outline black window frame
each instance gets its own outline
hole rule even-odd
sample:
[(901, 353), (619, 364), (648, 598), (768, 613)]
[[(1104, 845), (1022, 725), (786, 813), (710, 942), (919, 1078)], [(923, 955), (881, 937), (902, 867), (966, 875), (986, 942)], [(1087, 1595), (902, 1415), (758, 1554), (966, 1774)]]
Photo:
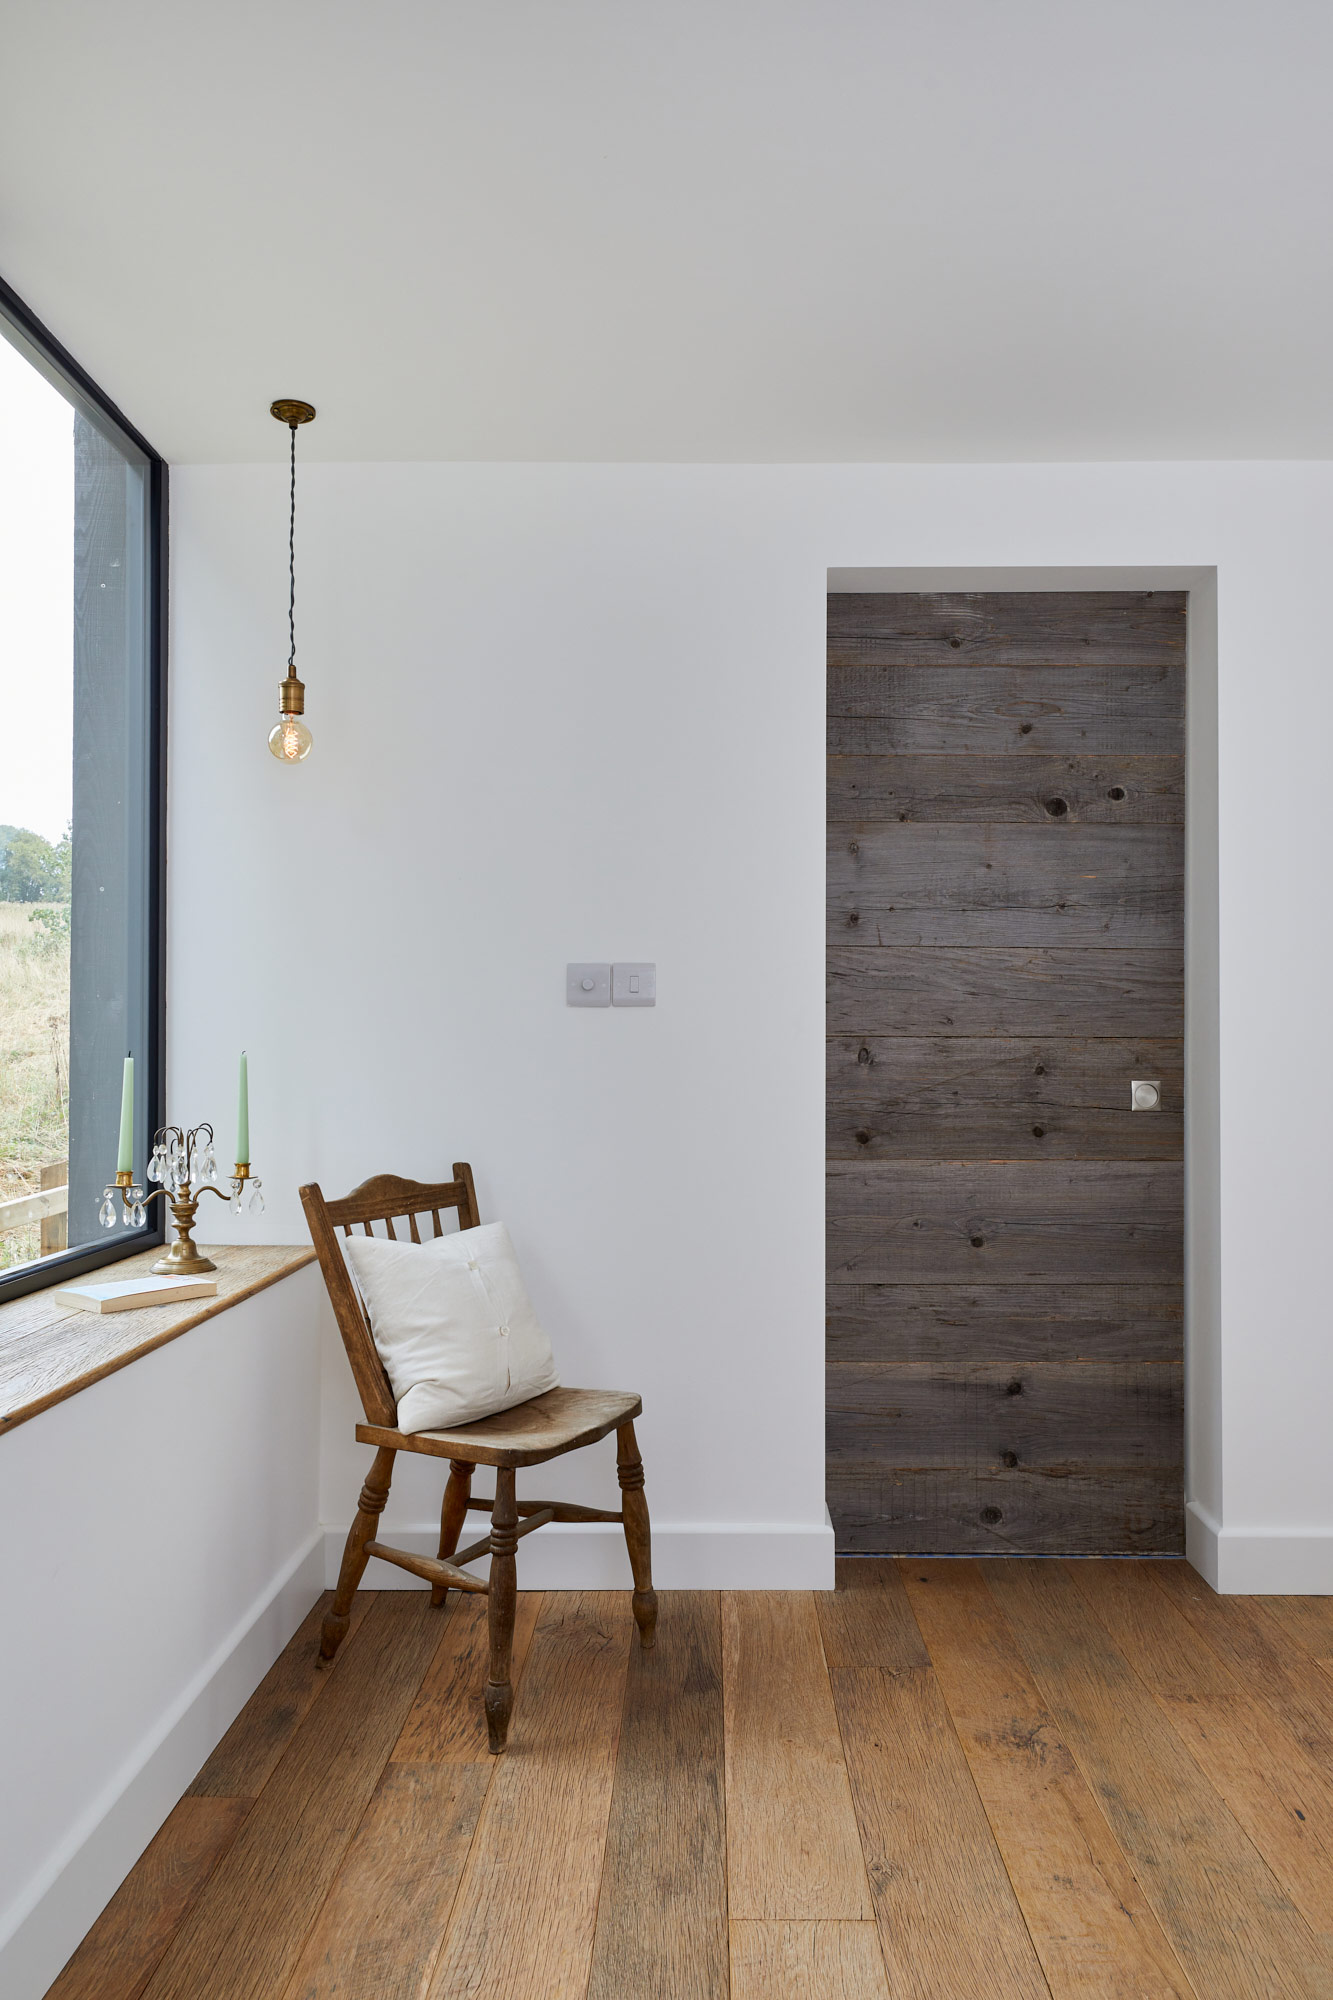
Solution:
[[(168, 464), (11, 287), (0, 276), (0, 315), (15, 335), (18, 350), (79, 409), (81, 403), (95, 411), (98, 424), (118, 433), (146, 460), (148, 472), (148, 635), (145, 697), (147, 713), (147, 879), (144, 917), (148, 1046), (144, 1053), (149, 1134), (165, 1124), (165, 983), (169, 471)], [(47, 1289), (165, 1242), (165, 1204), (152, 1202), (142, 1229), (119, 1231), (105, 1244), (79, 1246), (0, 1273), (0, 1301)]]

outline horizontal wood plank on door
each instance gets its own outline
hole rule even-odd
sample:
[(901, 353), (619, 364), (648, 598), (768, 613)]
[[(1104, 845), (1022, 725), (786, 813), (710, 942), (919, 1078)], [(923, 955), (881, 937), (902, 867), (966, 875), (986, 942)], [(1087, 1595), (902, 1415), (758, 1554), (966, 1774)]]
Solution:
[(1081, 1285), (1060, 1291), (1040, 1285), (937, 1285), (831, 1284), (826, 1291), (827, 1356), (830, 1363), (893, 1361), (951, 1363), (1079, 1360), (1107, 1362), (1180, 1361), (1183, 1357), (1183, 1286), (1178, 1283), (1153, 1285)]
[(804, 1592), (728, 1592), (722, 1598), (723, 1662), (726, 1738), (726, 1824), (729, 1911), (732, 1919), (865, 1918), (873, 1914), (812, 1595)]
[(862, 945), (827, 950), (827, 1032), (836, 1036), (946, 1035), (1180, 1039), (1183, 1034), (1183, 957), (1177, 950), (1030, 949), (902, 947), (884, 951)]
[(281, 2000), (418, 2000), (444, 1932), (493, 1770), (493, 1760), (485, 1764), (388, 1764), (305, 1944)]
[(1016, 1466), (1061, 1477), (1117, 1467), (1181, 1466), (1183, 1377), (1182, 1363), (1121, 1364), (1065, 1362), (944, 1364), (940, 1363), (831, 1363), (826, 1369), (827, 1454), (831, 1467), (881, 1459), (917, 1469), (962, 1466), (989, 1472)]
[(546, 2000), (582, 2000), (587, 1986), (631, 1635), (634, 1629), (627, 1593), (548, 1592), (528, 1653), (521, 1696), (516, 1702), (508, 1749), (498, 1761), (442, 1948), (426, 1990), (431, 2000), (515, 2000), (528, 1994)]
[(249, 1798), (186, 1798), (180, 1800), (48, 1991), (45, 2000), (136, 2000), (214, 1867), (235, 1838), (251, 1805)]
[(1184, 755), (1183, 668), (1174, 666), (975, 666), (971, 667), (831, 666), (828, 673), (827, 752), (837, 757), (909, 753), (994, 754), (1031, 749), (1043, 753)]
[(1206, 1645), (1154, 1581), (1149, 1564), (1074, 1565), (1070, 1573), (1088, 1605), (1142, 1682), (1147, 1685), (1193, 1756), (1310, 1925), (1315, 1931), (1333, 1929), (1333, 1773), (1307, 1754), (1267, 1699), (1244, 1685)]
[(1183, 1169), (1168, 1163), (1070, 1161), (1017, 1163), (829, 1162), (826, 1170), (827, 1270), (831, 1282), (934, 1283), (1028, 1282), (1037, 1284), (1175, 1282), (1182, 1274)]
[(440, 1625), (424, 1592), (378, 1592), (369, 1614), (343, 1644), (344, 1655), (325, 1692), (305, 1717), (237, 1836), (206, 1884), (145, 1991), (154, 2000), (273, 2000), (282, 1990), (373, 1791), (440, 1636)]
[[(488, 1668), (488, 1599), (484, 1596), (450, 1592), (439, 1645), (392, 1753), (391, 1761), (411, 1764), (471, 1762), (492, 1766), (483, 1697)], [(520, 1591), (517, 1595), (511, 1671), (512, 1682), (518, 1690), (531, 1637), (543, 1605), (542, 1592)]]
[(827, 819), (831, 825), (873, 819), (919, 824), (960, 823), (1049, 825), (1055, 816), (1074, 824), (1183, 826), (1185, 763), (1180, 755), (1082, 754), (1013, 751), (960, 757), (939, 753), (829, 756), (827, 774)]
[(933, 1113), (897, 1112), (884, 1105), (847, 1105), (828, 1101), (827, 1158), (879, 1160), (1114, 1159), (1178, 1161), (1183, 1158), (1183, 1112), (1164, 1111), (1133, 1117), (1128, 1111), (1088, 1109), (1034, 1113), (1021, 1105), (963, 1105)]
[(603, 1862), (588, 2000), (625, 2000), (625, 1996), (661, 1992), (676, 2000), (710, 2000), (726, 1994), (728, 1961), (724, 1779), (724, 1737), (720, 1606), (716, 1592), (662, 1592), (654, 1648), (631, 1647), (612, 1801)]
[(1054, 1473), (1024, 1468), (924, 1468), (869, 1461), (830, 1466), (825, 1493), (840, 1550), (849, 1552), (1014, 1555), (1039, 1550), (1069, 1554), (1144, 1556), (1179, 1555), (1184, 1549), (1183, 1492), (1179, 1469), (1122, 1467)]
[[(200, 1770), (189, 1789), (193, 1796), (255, 1797), (264, 1786), (311, 1706), (332, 1684), (345, 1649), (331, 1662), (323, 1662), (318, 1655), (322, 1620), (332, 1604), (333, 1592), (324, 1592)], [(357, 1629), (375, 1601), (371, 1593), (359, 1592), (351, 1605), (349, 1635)]]
[[(784, 1922), (734, 1921), (730, 1927), (730, 2000), (891, 2000), (874, 1921), (822, 1921)], [(678, 1988), (667, 1986), (633, 1988), (640, 1993), (662, 1992), (677, 2000)], [(728, 1989), (723, 1985), (710, 1989), (710, 2000), (720, 2000)]]
[(1097, 1619), (1064, 1565), (1022, 1561), (990, 1564), (985, 1575), (1056, 1725), (1098, 1798), (1114, 1833), (1194, 1985), (1209, 2000), (1325, 1999), (1333, 1988), (1333, 1962), (1144, 1686)]
[(1013, 592), (860, 593), (831, 591), (828, 598), (828, 653), (830, 661), (951, 665), (981, 662), (1184, 663), (1187, 596), (1185, 592)]
[(874, 1588), (897, 1603), (879, 1607), (869, 1635), (850, 1629), (843, 1604), (821, 1592), (818, 1606), (831, 1660), (873, 1658), (874, 1663), (831, 1666), (829, 1672), (879, 1928), (889, 1987), (894, 2000), (975, 2000), (982, 1994), (1003, 1994), (1006, 2000), (1046, 2000), (1049, 1991), (929, 1659), (895, 1572), (878, 1565)]
[[(1183, 1043), (1156, 1039), (840, 1035), (829, 1038), (825, 1049), (828, 1157), (905, 1159), (1066, 1157), (1176, 1159), (1183, 1157)], [(1148, 1115), (1130, 1109), (1130, 1083), (1137, 1077), (1161, 1082), (1163, 1110)]]
[(928, 1649), (930, 1658), (1055, 2000), (1197, 2000), (1196, 1994), (1021, 1658), (1010, 1630), (973, 1563), (902, 1563), (902, 1579)]
[(1156, 826), (1108, 827), (1050, 823), (1043, 827), (855, 823), (831, 828), (827, 856), (827, 939), (835, 947), (851, 938), (878, 946), (1161, 948), (1183, 946), (1183, 829)]

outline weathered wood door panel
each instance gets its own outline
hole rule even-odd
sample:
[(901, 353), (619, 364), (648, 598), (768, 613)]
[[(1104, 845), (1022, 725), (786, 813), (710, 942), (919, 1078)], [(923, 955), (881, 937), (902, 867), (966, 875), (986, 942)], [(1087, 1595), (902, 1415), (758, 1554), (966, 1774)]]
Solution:
[[(867, 820), (835, 826), (828, 845), (828, 942), (840, 945), (850, 932), (879, 947), (896, 944), (988, 946), (1091, 945), (1182, 946), (1183, 829), (1166, 826), (1045, 825), (925, 825)], [(1054, 796), (1049, 803), (1067, 814), (1066, 800)]]
[(981, 1146), (989, 1159), (1181, 1159), (1183, 1113), (1177, 1108), (1126, 1121), (1124, 1077), (1161, 1079), (1170, 1104), (1179, 1107), (1184, 1092), (1180, 1040), (1093, 1040), (1059, 1036), (1019, 1038), (832, 1036), (827, 1041), (827, 1151), (830, 1159), (938, 1160), (941, 1154)]
[[(828, 1497), (842, 1549), (1172, 1553), (1182, 1546), (1184, 595), (1175, 593), (984, 594), (829, 598), (828, 1116)], [(1164, 1110), (1132, 1113), (1130, 1080), (1161, 1079)]]

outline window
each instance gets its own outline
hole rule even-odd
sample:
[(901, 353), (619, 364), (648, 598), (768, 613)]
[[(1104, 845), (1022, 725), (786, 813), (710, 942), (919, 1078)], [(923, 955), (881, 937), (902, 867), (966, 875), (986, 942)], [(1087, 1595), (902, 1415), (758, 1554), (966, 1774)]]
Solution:
[(113, 1231), (98, 1223), (104, 1188), (115, 1172), (124, 1056), (135, 1054), (135, 1174), (140, 1186), (153, 1131), (162, 1121), (162, 984), (166, 466), (11, 292), (0, 283), (0, 1298), (81, 1273), (162, 1239), (161, 1203), (133, 1230), (119, 1202)]

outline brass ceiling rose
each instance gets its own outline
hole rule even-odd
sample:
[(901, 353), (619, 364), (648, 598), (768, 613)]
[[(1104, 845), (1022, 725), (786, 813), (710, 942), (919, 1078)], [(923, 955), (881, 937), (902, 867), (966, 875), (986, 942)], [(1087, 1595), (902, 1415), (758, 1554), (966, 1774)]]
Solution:
[(306, 402), (295, 399), (278, 399), (270, 405), (270, 414), (276, 419), (294, 428), (299, 425), (313, 421), (316, 415), (315, 407)]

